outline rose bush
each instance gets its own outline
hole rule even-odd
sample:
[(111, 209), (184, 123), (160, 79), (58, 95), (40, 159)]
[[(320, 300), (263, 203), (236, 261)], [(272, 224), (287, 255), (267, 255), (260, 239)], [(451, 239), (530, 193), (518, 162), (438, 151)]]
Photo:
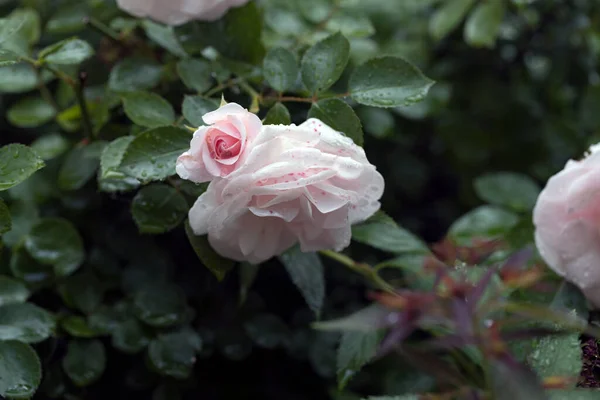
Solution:
[[(598, 320), (575, 281), (595, 304), (595, 269), (581, 268), (595, 265), (595, 153), (553, 178), (540, 198), (541, 183), (599, 138), (598, 29), (600, 6), (597, 1), (346, 0), (154, 1), (96, 0), (1, 0), (0, 5), (0, 251), (0, 398), (178, 400), (192, 398), (357, 400), (372, 394), (396, 400), (416, 398), (526, 400), (596, 398), (596, 391), (574, 387), (597, 387)], [(540, 252), (557, 274), (533, 251), (535, 219)]]
[[(310, 119), (300, 125), (270, 125), (263, 128), (248, 146), (238, 168), (224, 179), (215, 179), (190, 210), (190, 225), (197, 235), (208, 234), (209, 241), (220, 255), (236, 260), (259, 263), (281, 254), (298, 242), (304, 252), (334, 249), (340, 252), (351, 243), (351, 225), (366, 220), (379, 209), (384, 186), (383, 178), (368, 161), (363, 149), (339, 132), (335, 131), (318, 119)], [(216, 112), (238, 106), (229, 104)], [(207, 136), (206, 143), (213, 140)]]
[(163, 23), (171, 25), (178, 25), (183, 24), (191, 20), (210, 21), (214, 21), (222, 17), (230, 8), (241, 6), (250, 0), (117, 0), (119, 7), (131, 14), (138, 17), (145, 18), (150, 18)]

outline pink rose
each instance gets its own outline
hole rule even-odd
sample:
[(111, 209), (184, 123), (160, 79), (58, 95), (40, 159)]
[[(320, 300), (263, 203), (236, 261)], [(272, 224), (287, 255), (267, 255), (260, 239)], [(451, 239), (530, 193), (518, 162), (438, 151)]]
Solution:
[(187, 22), (191, 20), (210, 21), (214, 21), (222, 17), (230, 8), (241, 6), (250, 0), (117, 0), (117, 3), (120, 8), (137, 17), (144, 18), (148, 17), (162, 23), (172, 25), (179, 25)]
[(225, 177), (232, 173), (242, 161), (245, 156), (248, 147), (258, 134), (262, 126), (260, 119), (254, 114), (249, 112), (235, 103), (229, 103), (215, 111), (204, 115), (203, 120), (209, 126), (202, 126), (195, 132), (190, 145), (190, 150), (182, 154), (177, 161), (176, 170), (180, 177), (198, 183), (206, 182), (218, 177)]
[(581, 161), (570, 160), (562, 171), (552, 177), (540, 195), (534, 210), (535, 238), (539, 252), (550, 267), (558, 274), (578, 286), (596, 307), (600, 307), (600, 150), (600, 146), (596, 145), (590, 149), (591, 153)]
[(264, 126), (251, 147), (243, 164), (226, 178), (212, 181), (207, 191), (196, 201), (189, 214), (190, 224), (196, 235), (208, 234), (209, 242), (218, 253), (231, 259), (259, 263), (280, 254), (298, 242), (304, 252), (326, 249), (341, 250), (349, 245), (351, 237), (351, 224), (365, 220), (380, 208), (379, 200), (383, 192), (384, 180), (373, 165), (369, 163), (362, 148), (354, 144), (352, 140), (335, 131), (317, 119), (311, 119), (299, 126)]

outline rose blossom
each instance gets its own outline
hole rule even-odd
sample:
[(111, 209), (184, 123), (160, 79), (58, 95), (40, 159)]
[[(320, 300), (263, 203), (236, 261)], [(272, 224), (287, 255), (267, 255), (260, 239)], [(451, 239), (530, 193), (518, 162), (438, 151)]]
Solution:
[(298, 242), (304, 252), (331, 249), (340, 250), (348, 246), (351, 238), (351, 224), (365, 220), (380, 208), (379, 200), (383, 192), (384, 180), (368, 160), (362, 148), (356, 145), (348, 138), (316, 119), (311, 119), (298, 126), (264, 126), (252, 145), (243, 164), (226, 178), (212, 181), (207, 191), (196, 201), (189, 214), (190, 224), (196, 235), (208, 234), (209, 243), (221, 255), (235, 260), (259, 263), (280, 254)]
[(245, 150), (258, 134), (262, 126), (260, 119), (254, 114), (249, 112), (236, 103), (229, 103), (215, 111), (204, 115), (203, 120), (210, 125), (200, 127), (194, 134), (189, 150), (180, 156), (177, 161), (176, 170), (180, 177), (198, 183), (207, 182), (216, 177), (224, 177), (230, 174), (238, 165), (245, 156)]
[(534, 210), (535, 238), (539, 252), (550, 267), (558, 274), (578, 286), (596, 307), (600, 306), (600, 144), (590, 147), (590, 154), (581, 161), (570, 160), (562, 170), (551, 178), (540, 195)]
[(117, 0), (118, 6), (129, 13), (138, 17), (144, 18), (148, 17), (162, 23), (173, 25), (179, 25), (187, 22), (191, 20), (214, 21), (222, 17), (230, 8), (241, 6), (250, 0)]

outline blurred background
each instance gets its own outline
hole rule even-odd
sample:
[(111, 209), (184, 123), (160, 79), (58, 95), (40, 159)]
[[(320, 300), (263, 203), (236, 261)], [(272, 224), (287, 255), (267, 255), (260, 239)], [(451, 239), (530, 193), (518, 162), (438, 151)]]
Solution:
[[(442, 240), (455, 219), (483, 203), (474, 190), (473, 181), (485, 173), (507, 171), (530, 176), (541, 186), (571, 158), (581, 157), (589, 145), (600, 141), (600, 2), (596, 0), (338, 0), (259, 0), (264, 19), (263, 38), (268, 47), (279, 44), (300, 50), (332, 32), (340, 30), (350, 39), (354, 66), (375, 55), (392, 54), (406, 58), (437, 82), (423, 102), (394, 109), (355, 108), (363, 123), (366, 153), (387, 180), (382, 208), (400, 224), (431, 244)], [(51, 164), (31, 182), (46, 211), (66, 206), (70, 215), (90, 222), (86, 237), (103, 236), (102, 244), (119, 255), (119, 237), (149, 256), (145, 265), (128, 265), (126, 274), (133, 283), (149, 275), (161, 276), (171, 267), (173, 280), (185, 289), (201, 318), (196, 323), (205, 345), (193, 378), (183, 383), (163, 382), (146, 369), (146, 360), (112, 351), (104, 381), (83, 391), (67, 391), (69, 400), (103, 398), (168, 400), (181, 398), (224, 399), (360, 399), (359, 394), (387, 394), (428, 391), (435, 384), (430, 377), (416, 373), (392, 355), (363, 370), (342, 394), (335, 391), (337, 335), (313, 332), (309, 326), (312, 316), (284, 270), (274, 260), (262, 267), (251, 290), (242, 284), (251, 280), (242, 273), (219, 285), (208, 271), (198, 268), (196, 258), (181, 229), (154, 239), (139, 236), (127, 213), (131, 195), (97, 195), (93, 186), (62, 196), (44, 181), (59, 169)], [(105, 1), (6, 0), (1, 2), (5, 14), (18, 5), (36, 8), (45, 19), (50, 39), (81, 32), (81, 18), (90, 13), (107, 21)], [(324, 318), (341, 316), (368, 303), (363, 279), (335, 264), (327, 261), (327, 301)], [(4, 118), (0, 123), (0, 144), (15, 142), (29, 143), (41, 134), (40, 130), (18, 129)], [(18, 86), (0, 70), (2, 116), (19, 95), (34, 87)], [(384, 255), (357, 244), (351, 251), (355, 260), (380, 261)], [(306, 117), (307, 106), (290, 104), (293, 119), (298, 123)], [(52, 305), (59, 297), (43, 292), (39, 302)], [(233, 91), (227, 99), (245, 101), (241, 93)], [(97, 32), (88, 32), (91, 42), (100, 43)], [(50, 381), (40, 398), (53, 393)], [(345, 88), (351, 67), (338, 85)], [(246, 302), (239, 307), (240, 285)], [(55, 344), (64, 355), (64, 342)]]

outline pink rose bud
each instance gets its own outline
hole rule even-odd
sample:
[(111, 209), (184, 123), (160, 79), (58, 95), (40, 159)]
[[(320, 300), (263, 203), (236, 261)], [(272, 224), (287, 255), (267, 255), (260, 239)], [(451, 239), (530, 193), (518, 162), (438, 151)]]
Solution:
[(196, 235), (208, 234), (209, 242), (218, 253), (230, 259), (259, 263), (282, 253), (298, 242), (304, 252), (326, 249), (341, 250), (349, 245), (351, 237), (351, 225), (369, 218), (380, 208), (379, 200), (384, 190), (384, 179), (367, 159), (363, 149), (354, 144), (352, 140), (316, 119), (311, 119), (299, 126), (265, 125), (247, 151), (244, 161), (226, 178), (213, 180), (208, 189), (196, 202), (189, 213), (190, 224)]
[(180, 177), (198, 183), (206, 182), (218, 177), (226, 177), (236, 169), (243, 159), (249, 147), (261, 129), (262, 123), (256, 115), (247, 111), (236, 103), (229, 103), (215, 111), (205, 115), (202, 120), (209, 125), (200, 127), (194, 134), (190, 150), (181, 155), (177, 160), (176, 171)]
[(590, 148), (591, 153), (581, 161), (570, 160), (562, 170), (550, 179), (538, 199), (534, 210), (535, 238), (539, 252), (549, 266), (557, 273), (580, 288), (587, 297), (596, 307), (600, 307), (600, 151), (600, 146), (596, 145)]
[(142, 18), (150, 18), (162, 23), (172, 25), (179, 25), (187, 22), (191, 20), (210, 21), (214, 21), (222, 17), (230, 8), (241, 6), (250, 0), (117, 0), (117, 3), (120, 8), (135, 16)]

